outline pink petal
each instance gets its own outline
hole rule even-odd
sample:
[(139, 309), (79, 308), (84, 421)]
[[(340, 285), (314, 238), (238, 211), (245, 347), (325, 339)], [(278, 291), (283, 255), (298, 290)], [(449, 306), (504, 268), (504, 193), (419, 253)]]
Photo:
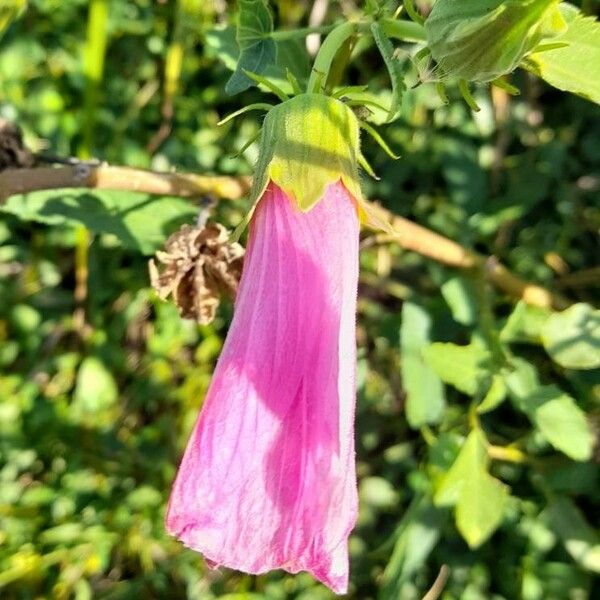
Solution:
[(252, 221), (247, 253), (232, 323), (203, 408), (190, 439), (173, 488), (166, 521), (168, 531), (213, 563), (255, 574), (279, 568), (295, 573), (305, 569), (338, 593), (346, 592), (348, 579), (347, 539), (356, 519), (357, 506), (353, 429), (355, 394), (355, 316), (357, 287), (359, 226), (355, 202), (341, 183), (329, 186), (322, 200), (306, 214), (298, 211), (282, 191), (271, 183), (260, 201)]

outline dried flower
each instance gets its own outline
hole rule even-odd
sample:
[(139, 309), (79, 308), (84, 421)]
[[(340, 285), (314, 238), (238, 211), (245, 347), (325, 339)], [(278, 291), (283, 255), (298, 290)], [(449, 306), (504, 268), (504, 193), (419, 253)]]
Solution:
[(219, 223), (211, 223), (197, 229), (186, 225), (169, 237), (165, 245), (167, 251), (157, 251), (156, 260), (165, 266), (160, 273), (155, 260), (149, 260), (149, 268), (151, 283), (161, 299), (165, 300), (171, 294), (181, 316), (195, 320), (202, 324), (208, 324), (214, 319), (222, 293), (235, 297), (241, 273), (244, 251), (238, 243), (229, 243), (229, 232)]

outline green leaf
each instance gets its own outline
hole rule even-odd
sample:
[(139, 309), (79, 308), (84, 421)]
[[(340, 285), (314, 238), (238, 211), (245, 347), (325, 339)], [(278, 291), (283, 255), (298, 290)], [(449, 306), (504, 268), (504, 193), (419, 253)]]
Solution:
[(425, 361), (437, 374), (444, 382), (450, 384), (460, 391), (468, 395), (473, 396), (478, 392), (489, 373), (487, 366), (490, 356), (489, 352), (480, 344), (472, 343), (467, 346), (461, 346), (450, 343), (436, 343), (430, 345), (423, 350)]
[(516, 306), (506, 322), (500, 333), (500, 339), (504, 342), (521, 342), (526, 343), (541, 344), (541, 334), (543, 325), (552, 313), (546, 309), (530, 305), (521, 300)]
[(67, 189), (65, 190), (48, 190), (10, 197), (0, 210), (17, 216), (24, 221), (34, 221), (49, 224), (82, 224), (95, 233), (113, 234), (122, 245), (140, 252), (149, 255), (162, 245), (166, 238), (184, 223), (193, 221), (197, 215), (197, 211), (190, 202), (180, 198), (151, 196), (146, 194), (126, 192)]
[(563, 496), (558, 496), (553, 499), (542, 514), (560, 538), (571, 557), (583, 568), (600, 574), (600, 538), (597, 533), (587, 521), (582, 513), (571, 500)]
[(534, 409), (533, 418), (537, 427), (553, 446), (575, 460), (587, 460), (591, 458), (594, 442), (594, 438), (583, 411), (577, 406), (574, 399), (555, 386), (545, 386), (525, 400), (533, 404), (540, 404)]
[(418, 428), (425, 424), (434, 424), (440, 421), (445, 404), (444, 392), (441, 380), (423, 359), (422, 350), (430, 341), (431, 318), (423, 307), (410, 301), (405, 301), (402, 308), (402, 322), (400, 338), (401, 352), (401, 369), (403, 385), (406, 392), (406, 416), (411, 427)]
[(446, 474), (440, 481), (434, 497), (434, 502), (436, 506), (452, 506), (458, 502), (463, 487), (466, 480), (476, 471), (486, 469), (488, 461), (486, 447), (486, 441), (480, 430), (474, 429), (466, 439), (459, 453), (451, 467)]
[(512, 358), (512, 364), (513, 370), (504, 377), (511, 396), (519, 409), (524, 411), (525, 407), (521, 403), (521, 399), (535, 392), (540, 386), (539, 376), (537, 370), (534, 366), (523, 359), (517, 358)]
[(456, 523), (458, 529), (471, 548), (477, 548), (489, 538), (502, 521), (508, 497), (507, 487), (498, 480), (489, 475), (486, 471), (474, 468), (469, 477), (465, 479), (456, 508)]
[(525, 361), (519, 363), (516, 370), (505, 378), (513, 403), (525, 413), (550, 444), (574, 460), (588, 460), (592, 454), (594, 438), (584, 412), (578, 407), (573, 398), (554, 385), (540, 386), (534, 368), (527, 368)]
[(503, 376), (499, 374), (495, 374), (492, 379), (492, 382), (489, 389), (484, 398), (477, 408), (477, 412), (481, 414), (492, 411), (496, 408), (505, 400), (507, 393), (507, 388)]
[(389, 481), (381, 477), (364, 477), (360, 483), (359, 494), (361, 505), (370, 506), (379, 509), (384, 509), (396, 506), (398, 502), (398, 493)]
[(162, 501), (162, 497), (159, 491), (148, 485), (142, 485), (142, 486), (130, 492), (125, 500), (126, 504), (134, 511), (139, 511), (160, 505)]
[(19, 16), (26, 9), (26, 0), (3, 0), (0, 4), (0, 37), (1, 37), (12, 21)]
[(472, 282), (464, 277), (456, 276), (447, 280), (441, 287), (442, 294), (452, 313), (454, 320), (464, 325), (472, 325), (476, 322), (477, 312), (476, 294)]
[[(276, 49), (276, 61), (268, 65), (261, 74), (269, 79), (287, 93), (294, 93), (287, 76), (288, 69), (302, 86), (306, 82), (310, 69), (309, 55), (302, 40), (296, 39), (275, 41)], [(205, 35), (205, 41), (212, 54), (230, 70), (235, 71), (237, 67), (240, 52), (235, 37), (235, 27), (219, 27), (208, 30)]]
[(236, 37), (240, 52), (235, 71), (228, 81), (225, 88), (226, 93), (232, 95), (239, 93), (255, 84), (243, 71), (249, 71), (260, 75), (264, 73), (269, 65), (276, 61), (276, 43), (268, 36), (273, 30), (273, 20), (269, 9), (264, 0), (239, 0), (239, 13)]
[(559, 313), (552, 314), (546, 321), (541, 331), (541, 336), (544, 347), (553, 360), (563, 367), (573, 369), (592, 369), (600, 367), (600, 310), (594, 310), (589, 304), (579, 303)]
[(393, 550), (389, 561), (385, 568), (382, 579), (381, 600), (396, 600), (401, 597), (403, 585), (411, 580), (425, 562), (439, 540), (442, 526), (446, 520), (446, 512), (435, 508), (427, 496), (415, 499), (399, 524), (395, 533), (396, 537)]
[(434, 497), (434, 501), (437, 506), (456, 505), (455, 512), (456, 526), (471, 548), (479, 547), (493, 532), (501, 522), (508, 495), (506, 487), (487, 472), (488, 461), (485, 437), (480, 430), (474, 428), (468, 436), (452, 466), (441, 481)]
[(404, 71), (400, 62), (394, 54), (394, 49), (392, 43), (384, 32), (381, 25), (377, 22), (371, 23), (371, 32), (388, 71), (392, 86), (392, 96), (388, 113), (387, 122), (393, 121), (400, 113), (402, 106), (402, 97), (407, 88), (404, 81), (405, 75)]
[(585, 16), (572, 5), (564, 3), (560, 7), (563, 16), (568, 26), (567, 30), (561, 35), (552, 39), (552, 45), (548, 45), (548, 49), (544, 49), (543, 43), (522, 63), (524, 67), (533, 72), (558, 89), (579, 95), (596, 103), (600, 103), (600, 23), (593, 17)]
[(117, 401), (118, 397), (118, 389), (115, 381), (111, 373), (101, 361), (97, 357), (91, 356), (85, 358), (82, 362), (77, 375), (76, 385), (73, 398), (75, 403), (85, 412), (96, 412), (109, 407)]

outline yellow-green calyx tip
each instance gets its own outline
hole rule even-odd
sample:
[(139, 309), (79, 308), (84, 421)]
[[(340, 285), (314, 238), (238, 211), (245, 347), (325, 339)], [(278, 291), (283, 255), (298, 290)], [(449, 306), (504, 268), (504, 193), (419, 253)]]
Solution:
[(301, 94), (274, 107), (266, 114), (262, 130), (259, 156), (251, 196), (253, 203), (257, 202), (264, 192), (270, 180), (283, 190), (301, 211), (307, 212), (322, 198), (327, 186), (341, 180), (347, 189), (360, 205), (362, 198), (358, 171), (359, 141), (359, 123), (351, 109), (340, 100), (320, 94)]

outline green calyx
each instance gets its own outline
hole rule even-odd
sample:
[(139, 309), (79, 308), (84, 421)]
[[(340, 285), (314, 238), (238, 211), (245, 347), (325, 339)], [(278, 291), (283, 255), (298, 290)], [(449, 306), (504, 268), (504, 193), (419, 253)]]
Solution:
[(260, 199), (270, 180), (282, 189), (299, 210), (305, 212), (311, 209), (323, 196), (328, 185), (341, 181), (360, 206), (362, 199), (358, 169), (358, 161), (360, 154), (359, 123), (351, 108), (339, 100), (320, 94), (301, 94), (274, 107), (267, 113), (262, 127), (259, 156), (251, 196), (254, 204)]
[(558, 9), (559, 0), (437, 0), (425, 24), (429, 50), (437, 63), (437, 71), (440, 79), (461, 79), (470, 81), (489, 82), (514, 70), (528, 53), (532, 51), (543, 38), (559, 35), (566, 26)]

